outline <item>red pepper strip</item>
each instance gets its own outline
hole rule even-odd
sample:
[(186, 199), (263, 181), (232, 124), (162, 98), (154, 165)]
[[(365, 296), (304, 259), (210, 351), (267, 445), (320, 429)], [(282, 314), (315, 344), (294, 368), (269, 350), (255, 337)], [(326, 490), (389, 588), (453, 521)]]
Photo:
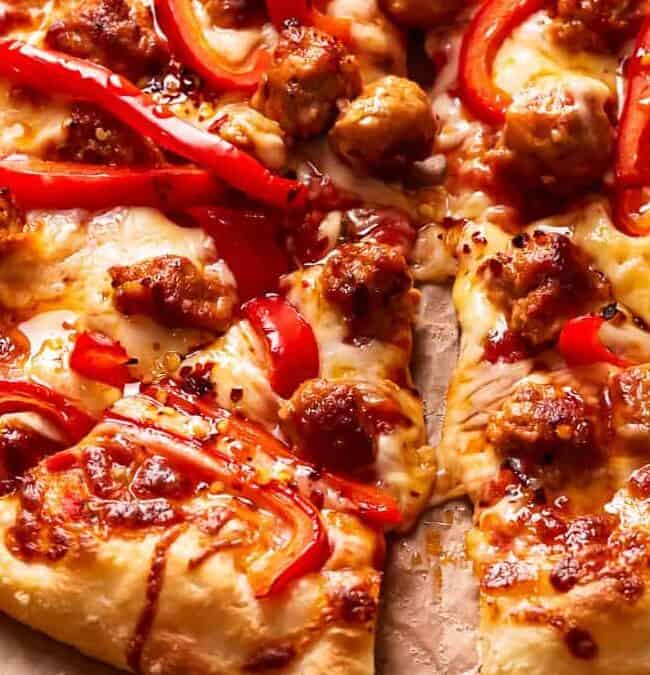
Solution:
[(148, 137), (160, 146), (207, 169), (230, 185), (261, 201), (280, 208), (301, 206), (305, 198), (305, 189), (298, 182), (276, 176), (250, 155), (240, 150), (217, 135), (203, 130), (177, 117), (165, 107), (154, 104), (150, 97), (142, 92), (131, 82), (101, 66), (56, 52), (41, 49), (19, 41), (0, 41), (0, 75), (9, 78), (11, 82), (70, 97), (97, 105), (142, 135)]
[(80, 333), (77, 337), (70, 358), (70, 366), (72, 370), (84, 376), (118, 388), (123, 388), (126, 383), (134, 380), (128, 369), (129, 356), (122, 345), (101, 333), (93, 331)]
[(627, 93), (618, 129), (618, 136), (615, 163), (616, 180), (620, 186), (632, 187), (650, 184), (650, 123), (650, 28), (650, 15), (644, 21), (638, 35), (632, 55), (626, 65), (626, 73), (628, 78)]
[(71, 163), (50, 162), (17, 156), (0, 159), (0, 185), (9, 188), (19, 204), (26, 208), (60, 209), (81, 208), (96, 210), (122, 205), (127, 206), (147, 206), (163, 209), (177, 209), (217, 201), (224, 193), (223, 187), (205, 170), (190, 166), (173, 166), (161, 168), (121, 168)]
[(172, 48), (181, 61), (197, 73), (211, 86), (220, 91), (238, 90), (251, 92), (257, 87), (261, 74), (267, 70), (271, 59), (270, 53), (264, 49), (259, 49), (255, 52), (251, 66), (244, 71), (238, 72), (229, 70), (224, 64), (218, 53), (206, 38), (205, 31), (193, 8), (191, 0), (155, 0), (156, 17)]
[[(152, 452), (165, 456), (171, 461), (203, 476), (206, 480), (222, 482), (259, 506), (268, 510), (283, 521), (293, 532), (279, 551), (272, 553), (265, 551), (263, 570), (256, 571), (249, 567), (248, 572), (256, 597), (263, 598), (280, 592), (293, 580), (322, 568), (330, 554), (330, 548), (324, 524), (320, 515), (313, 505), (291, 489), (275, 482), (262, 485), (251, 481), (230, 458), (214, 449), (213, 445), (208, 449), (199, 442), (113, 414), (109, 411), (104, 419), (117, 425), (120, 433), (124, 435), (127, 425), (139, 431), (136, 439)], [(142, 437), (142, 431), (146, 431), (146, 437)]]
[(240, 210), (211, 206), (186, 210), (191, 219), (215, 239), (218, 254), (226, 261), (236, 280), (238, 293), (240, 301), (246, 301), (253, 297), (277, 290), (280, 276), (289, 271), (287, 253), (282, 244), (280, 223), (272, 214), (257, 210)]
[(506, 109), (511, 101), (509, 94), (496, 86), (493, 79), (492, 68), (495, 57), (502, 44), (512, 31), (528, 17), (543, 7), (546, 0), (486, 0), (475, 15), (464, 37), (460, 52), (458, 81), (462, 100), (476, 117), (489, 124), (500, 124), (504, 122)]
[(270, 295), (265, 297), (250, 300), (242, 307), (242, 311), (253, 327), (265, 339), (271, 363), (270, 382), (273, 390), (284, 398), (289, 398), (303, 381), (319, 376), (319, 351), (312, 328), (295, 308), (285, 299), (279, 296)]
[(175, 387), (150, 385), (144, 393), (155, 400), (163, 401), (166, 406), (171, 407), (191, 415), (197, 415), (217, 420), (228, 420), (227, 432), (248, 448), (259, 448), (266, 454), (273, 458), (281, 458), (296, 470), (304, 469), (307, 474), (319, 475), (322, 482), (352, 504), (354, 513), (368, 522), (380, 526), (393, 526), (401, 523), (402, 517), (398, 507), (392, 496), (370, 485), (366, 485), (340, 477), (326, 471), (316, 470), (315, 466), (295, 456), (284, 444), (253, 422), (239, 418), (210, 401), (199, 399)]
[(0, 415), (9, 413), (26, 412), (33, 412), (39, 414), (52, 423), (61, 431), (68, 443), (72, 444), (77, 442), (86, 435), (95, 424), (95, 419), (72, 403), (68, 399), (47, 387), (33, 382), (0, 380)]
[(579, 366), (602, 362), (610, 363), (620, 367), (626, 367), (631, 364), (619, 357), (601, 343), (599, 336), (599, 331), (604, 321), (602, 317), (590, 315), (585, 315), (568, 320), (562, 328), (558, 342), (559, 351), (569, 366)]

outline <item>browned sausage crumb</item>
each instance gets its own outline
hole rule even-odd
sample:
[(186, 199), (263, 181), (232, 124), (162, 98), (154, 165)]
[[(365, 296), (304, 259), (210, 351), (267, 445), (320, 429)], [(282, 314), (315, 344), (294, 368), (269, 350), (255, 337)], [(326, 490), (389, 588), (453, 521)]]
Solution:
[(565, 235), (535, 230), (532, 236), (525, 234), (515, 236), (510, 254), (499, 254), (485, 262), (480, 269), (488, 285), (488, 291), (493, 302), (505, 310), (510, 329), (524, 338), (533, 347), (543, 346), (556, 338), (562, 326), (567, 319), (594, 303), (605, 300), (610, 294), (610, 287), (603, 275), (594, 268), (586, 255)]
[(330, 133), (330, 142), (333, 148), (342, 159), (358, 170), (391, 175), (403, 170), (405, 166), (415, 161), (427, 158), (432, 150), (436, 127), (427, 94), (415, 82), (401, 77), (387, 76), (364, 87), (363, 92), (342, 113)]
[(249, 26), (263, 23), (266, 17), (266, 8), (264, 0), (207, 0), (205, 3), (205, 9), (214, 25), (224, 28), (244, 28)]
[(402, 323), (401, 319), (409, 317), (413, 308), (407, 296), (412, 287), (412, 280), (405, 257), (395, 247), (375, 242), (366, 241), (342, 245), (329, 256), (323, 272), (324, 297), (343, 314), (352, 335), (356, 337), (366, 337), (387, 338)]
[(618, 50), (625, 39), (630, 36), (640, 18), (640, 9), (638, 0), (557, 0), (555, 8), (555, 17), (550, 27), (550, 35), (555, 42), (572, 51), (586, 50), (600, 52), (614, 52)]
[(92, 0), (71, 4), (64, 18), (54, 22), (48, 29), (45, 39), (47, 47), (78, 57), (92, 60), (134, 80), (146, 75), (153, 75), (168, 59), (166, 48), (154, 29), (153, 21), (149, 10), (139, 3), (131, 5), (127, 0)]
[(161, 152), (152, 144), (102, 111), (89, 105), (75, 104), (72, 109), (71, 117), (65, 124), (65, 136), (61, 142), (49, 149), (46, 158), (61, 161), (70, 161), (94, 164), (123, 165), (144, 164), (154, 165), (162, 162), (164, 158)]
[(314, 28), (290, 24), (281, 34), (272, 65), (261, 81), (252, 103), (264, 115), (277, 121), (285, 132), (297, 138), (308, 138), (322, 133), (332, 124), (338, 112), (340, 102), (358, 95), (361, 89), (361, 78), (356, 58), (348, 52), (341, 42), (327, 34)]
[(282, 429), (295, 445), (296, 451), (310, 461), (333, 470), (351, 471), (373, 464), (377, 453), (377, 434), (391, 430), (395, 425), (411, 423), (402, 414), (397, 404), (382, 391), (369, 385), (348, 381), (337, 381), (317, 379), (304, 382), (280, 412)]
[(594, 423), (583, 400), (576, 392), (560, 389), (554, 385), (529, 382), (519, 387), (511, 397), (505, 400), (500, 409), (491, 416), (487, 428), (487, 438), (505, 455), (536, 456), (545, 452), (552, 452), (564, 448), (587, 448), (594, 443), (595, 435)]
[(206, 269), (201, 273), (189, 259), (179, 256), (167, 255), (149, 259), (127, 266), (116, 266), (109, 269), (114, 290), (114, 304), (119, 311), (127, 315), (140, 314), (149, 316), (158, 322), (169, 327), (183, 326), (216, 332), (225, 330), (232, 315), (234, 300), (232, 291)]
[(537, 81), (517, 94), (507, 110), (503, 136), (503, 145), (507, 152), (503, 166), (508, 175), (517, 183), (540, 187), (546, 190), (563, 194), (588, 185), (600, 179), (609, 166), (614, 145), (614, 131), (606, 111), (610, 93), (602, 83), (587, 77), (569, 77), (561, 79), (549, 77)]

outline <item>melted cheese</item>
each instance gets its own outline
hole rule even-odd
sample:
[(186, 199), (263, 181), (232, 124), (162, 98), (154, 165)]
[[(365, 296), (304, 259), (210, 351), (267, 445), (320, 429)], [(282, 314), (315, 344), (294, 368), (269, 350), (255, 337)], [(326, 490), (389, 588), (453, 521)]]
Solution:
[(584, 51), (570, 52), (555, 44), (546, 34), (551, 20), (545, 12), (539, 12), (531, 17), (513, 32), (512, 36), (504, 42), (496, 57), (493, 71), (496, 84), (512, 95), (537, 79), (549, 75), (562, 76), (570, 73), (586, 75), (600, 80), (607, 85), (614, 96), (616, 92), (616, 72), (618, 64), (617, 56)]

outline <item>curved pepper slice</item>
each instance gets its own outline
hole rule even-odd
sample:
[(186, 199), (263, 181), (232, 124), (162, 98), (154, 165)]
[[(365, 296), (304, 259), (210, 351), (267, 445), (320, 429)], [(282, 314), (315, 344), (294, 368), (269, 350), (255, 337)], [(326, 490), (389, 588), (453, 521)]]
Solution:
[(135, 380), (130, 374), (128, 366), (129, 356), (122, 345), (103, 334), (95, 331), (80, 333), (77, 337), (70, 358), (70, 366), (72, 370), (84, 376), (118, 388), (123, 388), (126, 383)]
[(250, 209), (240, 210), (223, 207), (210, 206), (193, 208), (186, 211), (192, 221), (201, 227), (214, 238), (218, 253), (227, 263), (235, 278), (240, 301), (246, 301), (253, 297), (277, 290), (279, 277), (289, 271), (287, 254), (280, 239), (281, 232), (278, 220), (272, 213)]
[(125, 124), (144, 136), (148, 137), (160, 146), (207, 169), (233, 187), (261, 201), (280, 208), (302, 206), (305, 196), (304, 187), (295, 181), (276, 176), (254, 158), (221, 138), (177, 117), (166, 107), (154, 104), (150, 97), (138, 89), (133, 83), (101, 66), (56, 52), (45, 50), (16, 40), (0, 41), (0, 75), (13, 82), (95, 104), (113, 115)]
[(257, 87), (261, 74), (265, 72), (270, 63), (270, 53), (265, 49), (261, 48), (256, 51), (248, 68), (239, 72), (229, 70), (215, 49), (206, 38), (205, 31), (194, 10), (191, 0), (155, 0), (156, 17), (172, 48), (184, 63), (197, 73), (212, 87), (220, 91), (238, 90), (251, 92)]
[(494, 83), (492, 71), (493, 62), (500, 47), (513, 30), (529, 16), (543, 7), (546, 0), (486, 0), (475, 15), (464, 37), (460, 52), (459, 71), (459, 83), (461, 98), (475, 116), (488, 124), (502, 124), (505, 118), (505, 111), (511, 101), (510, 95)]
[(367, 485), (341, 477), (316, 467), (293, 454), (284, 444), (256, 424), (232, 414), (216, 405), (213, 401), (195, 397), (174, 386), (151, 385), (144, 393), (156, 400), (164, 401), (165, 405), (186, 413), (226, 422), (224, 432), (241, 442), (247, 456), (251, 453), (250, 448), (259, 449), (273, 459), (280, 459), (297, 472), (319, 477), (317, 483), (325, 489), (330, 489), (350, 502), (350, 510), (369, 523), (381, 527), (398, 525), (402, 519), (398, 506), (391, 495), (371, 485)]
[(611, 350), (604, 346), (599, 337), (599, 331), (605, 320), (600, 316), (586, 315), (568, 320), (564, 325), (559, 336), (558, 347), (561, 354), (569, 366), (575, 366), (588, 365), (601, 362), (609, 363), (621, 367), (627, 367), (630, 363), (614, 354)]
[(234, 463), (231, 458), (219, 452), (214, 446), (176, 435), (139, 421), (113, 414), (109, 411), (105, 416), (105, 421), (114, 423), (121, 434), (128, 433), (129, 425), (146, 433), (146, 438), (138, 438), (150, 451), (165, 457), (174, 463), (210, 482), (219, 481), (263, 509), (267, 509), (290, 529), (292, 535), (284, 541), (279, 549), (265, 552), (260, 569), (255, 569), (254, 563), (247, 570), (256, 597), (263, 598), (280, 592), (292, 581), (306, 574), (321, 569), (330, 555), (330, 548), (324, 523), (316, 508), (292, 489), (276, 482), (260, 484), (252, 480), (250, 472)]
[(32, 412), (37, 413), (56, 426), (70, 444), (76, 443), (87, 434), (96, 422), (94, 418), (79, 408), (66, 398), (49, 388), (34, 382), (20, 381), (0, 380), (0, 415), (9, 413), (26, 412)]
[(265, 339), (271, 363), (270, 382), (274, 391), (284, 398), (289, 398), (300, 384), (305, 380), (317, 377), (319, 370), (319, 351), (313, 331), (311, 327), (293, 305), (280, 296), (270, 295), (251, 300), (243, 306), (242, 311), (253, 327)]
[(619, 185), (627, 187), (650, 185), (650, 124), (650, 15), (645, 20), (638, 35), (633, 52), (626, 65), (627, 85), (627, 93), (619, 124), (615, 163), (616, 178)]
[(161, 168), (121, 168), (73, 163), (51, 162), (19, 156), (11, 156), (0, 160), (0, 185), (8, 187), (19, 204), (25, 208), (59, 209), (78, 208), (96, 210), (118, 206), (145, 206), (162, 209), (176, 209), (214, 202), (223, 195), (224, 188), (208, 171), (190, 166), (172, 166)]

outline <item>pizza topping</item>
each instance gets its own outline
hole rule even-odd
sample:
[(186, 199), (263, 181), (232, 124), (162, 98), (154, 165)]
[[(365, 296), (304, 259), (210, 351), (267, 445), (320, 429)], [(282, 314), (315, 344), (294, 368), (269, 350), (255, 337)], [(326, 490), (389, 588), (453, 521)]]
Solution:
[[(215, 48), (214, 44), (208, 40), (204, 26), (199, 19), (191, 0), (155, 0), (156, 17), (175, 52), (183, 62), (201, 76), (208, 85), (220, 91), (240, 90), (251, 91), (256, 87), (263, 72), (268, 69), (270, 58), (269, 52), (262, 48), (256, 49), (243, 69), (232, 66)], [(220, 0), (210, 0), (205, 8), (217, 24), (236, 20), (239, 14), (248, 12), (254, 3), (250, 2), (224, 2)], [(252, 11), (251, 18), (255, 18)]]
[(328, 129), (336, 117), (339, 103), (358, 95), (361, 90), (361, 82), (358, 65), (355, 59), (338, 40), (314, 28), (291, 24), (281, 33), (280, 40), (275, 52), (272, 66), (263, 77), (252, 104), (265, 115), (277, 121), (289, 135), (299, 138), (308, 138), (319, 134)]
[(169, 59), (165, 46), (156, 33), (150, 15), (145, 6), (138, 3), (130, 3), (126, 0), (92, 0), (88, 2), (69, 3), (66, 16), (49, 27), (45, 38), (46, 44), (51, 48), (78, 57), (89, 59), (133, 79), (152, 74)]
[(574, 318), (567, 321), (562, 328), (558, 342), (558, 350), (569, 366), (587, 365), (594, 363), (609, 363), (621, 367), (628, 365), (626, 361), (604, 346), (599, 337), (599, 331), (606, 319), (599, 316), (586, 315)]
[(40, 415), (53, 424), (62, 434), (66, 442), (72, 444), (80, 440), (95, 424), (95, 420), (63, 396), (45, 386), (33, 382), (0, 380), (0, 415), (9, 413), (24, 412), (33, 412)]
[(564, 47), (573, 51), (588, 50), (600, 52), (610, 51), (614, 52), (618, 50), (625, 39), (629, 37), (632, 29), (639, 23), (639, 0), (557, 0), (555, 8), (555, 18), (550, 28), (551, 38)]
[(16, 202), (25, 208), (62, 209), (81, 208), (97, 210), (120, 206), (146, 206), (163, 209), (184, 208), (216, 200), (223, 194), (224, 188), (208, 171), (191, 166), (169, 166), (162, 168), (116, 168), (99, 165), (44, 161), (20, 156), (11, 156), (6, 158), (0, 158), (0, 184), (7, 186), (15, 197)]
[(502, 592), (512, 588), (523, 583), (530, 582), (535, 579), (534, 572), (529, 565), (518, 561), (502, 561), (489, 565), (482, 575), (481, 582), (481, 589), (485, 592)]
[(405, 258), (396, 248), (383, 244), (370, 242), (346, 243), (339, 247), (328, 257), (323, 273), (324, 295), (343, 315), (353, 338), (373, 338), (384, 339), (392, 334), (402, 322), (397, 320), (410, 311), (410, 304), (404, 299), (412, 287), (412, 281)]
[(503, 143), (507, 153), (500, 160), (507, 175), (518, 181), (538, 186), (556, 193), (566, 193), (578, 187), (583, 187), (600, 179), (609, 166), (614, 146), (614, 132), (606, 110), (610, 96), (609, 89), (599, 81), (581, 76), (559, 78), (550, 76), (536, 81), (516, 94), (506, 110)]
[(123, 346), (119, 343), (98, 332), (84, 332), (77, 336), (73, 349), (70, 355), (70, 368), (83, 376), (120, 388), (133, 379), (129, 371), (129, 357)]
[(187, 213), (194, 222), (214, 238), (219, 255), (225, 260), (237, 283), (237, 292), (239, 300), (243, 302), (260, 295), (277, 290), (280, 277), (289, 271), (288, 258), (282, 239), (281, 223), (273, 213), (251, 209), (240, 210), (213, 206), (189, 209)]
[(463, 7), (463, 0), (380, 0), (379, 4), (382, 10), (395, 22), (405, 27), (425, 30), (438, 27), (442, 23)]
[(286, 300), (278, 296), (268, 296), (251, 300), (241, 309), (254, 328), (265, 339), (270, 359), (270, 381), (274, 391), (284, 398), (289, 398), (301, 382), (317, 376), (319, 371), (319, 355), (318, 348), (312, 328), (295, 308)]
[(365, 86), (361, 94), (344, 109), (330, 133), (329, 137), (332, 147), (343, 160), (358, 170), (392, 176), (398, 175), (408, 165), (415, 161), (427, 158), (431, 152), (436, 130), (436, 126), (427, 95), (415, 82), (402, 77), (388, 76)]
[(609, 284), (602, 274), (595, 270), (584, 253), (565, 235), (537, 230), (531, 236), (526, 233), (513, 238), (513, 247), (510, 254), (499, 254), (482, 265), (481, 271), (486, 279), (491, 299), (507, 311), (509, 328), (523, 337), (532, 347), (540, 347), (554, 340), (558, 335), (567, 318), (579, 312), (584, 305), (606, 299), (609, 295)]
[(127, 127), (117, 122), (110, 116), (98, 109), (88, 105), (73, 105), (71, 117), (65, 124), (65, 135), (61, 142), (49, 151), (45, 159), (68, 162), (81, 162), (89, 164), (120, 165), (148, 165), (161, 164), (163, 154), (146, 140), (137, 135)]
[(231, 319), (234, 303), (233, 290), (224, 285), (218, 274), (206, 267), (201, 273), (190, 260), (181, 256), (167, 255), (141, 261), (132, 265), (111, 267), (109, 271), (115, 292), (114, 301), (116, 308), (125, 315), (144, 314), (169, 327), (186, 326), (214, 332), (224, 331)]
[(500, 47), (513, 30), (532, 14), (543, 7), (545, 0), (486, 0), (478, 10), (464, 36), (460, 54), (458, 81), (463, 102), (476, 117), (489, 124), (501, 124), (505, 119), (505, 111), (511, 101), (509, 94), (498, 87), (493, 80), (492, 73), (493, 62)]
[(515, 391), (490, 418), (487, 429), (487, 437), (502, 453), (526, 456), (539, 459), (545, 454), (566, 453), (568, 457), (580, 450), (584, 452), (591, 451), (595, 443), (596, 432), (594, 414), (589, 410), (581, 397), (574, 391), (558, 388), (553, 385), (538, 384), (530, 382), (520, 385)]
[(410, 420), (404, 416), (396, 402), (388, 399), (384, 393), (369, 385), (319, 379), (305, 382), (295, 393), (291, 400), (280, 412), (282, 429), (295, 444), (298, 453), (317, 465), (326, 467), (331, 470), (350, 472), (373, 463), (377, 454), (378, 435), (389, 432), (397, 425), (411, 425)]
[(164, 106), (154, 104), (153, 100), (130, 82), (111, 71), (86, 61), (47, 51), (19, 41), (1, 41), (0, 46), (0, 75), (8, 77), (11, 81), (41, 90), (46, 86), (48, 91), (97, 105), (137, 132), (170, 151), (198, 163), (234, 187), (257, 199), (280, 208), (300, 207), (305, 197), (303, 188), (295, 181), (275, 176), (248, 154), (242, 152), (218, 136), (205, 131), (177, 117)]

